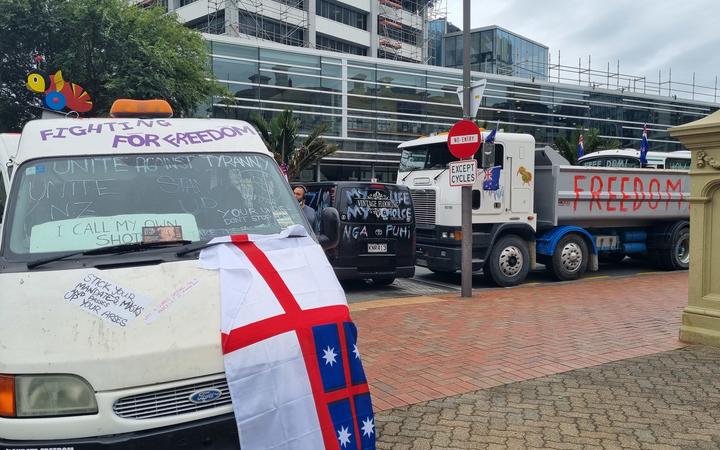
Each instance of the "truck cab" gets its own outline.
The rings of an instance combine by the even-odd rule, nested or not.
[[[473,253],[473,270],[486,269],[486,273],[502,284],[512,283],[516,279],[523,279],[530,267],[536,222],[536,217],[533,211],[534,161],[535,138],[526,134],[498,133],[492,151],[493,166],[483,168],[472,189]],[[461,262],[461,187],[450,187],[447,164],[458,159],[448,152],[446,133],[408,141],[398,146],[402,153],[397,182],[410,188],[415,208],[417,243],[417,265],[424,266],[437,273],[452,273],[459,270]],[[497,258],[503,261],[492,268],[486,265],[492,250],[501,239],[504,246]],[[481,150],[474,156],[478,161],[482,161]],[[486,139],[490,131],[482,131],[482,139]]]
[[[224,370],[220,331],[220,288],[217,273],[199,268],[198,254],[211,238],[236,234],[273,234],[289,227],[308,225],[283,175],[256,130],[246,122],[233,120],[149,118],[125,110],[123,118],[38,120],[26,123],[14,162],[16,169],[11,184],[0,251],[0,448],[237,448],[239,440]]]

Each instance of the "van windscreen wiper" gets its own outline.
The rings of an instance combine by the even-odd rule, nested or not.
[[[187,245],[193,242],[188,240],[173,240],[171,241],[137,242],[132,243],[120,244],[82,251],[71,252],[46,258],[40,259],[27,263],[28,269],[33,269],[48,263],[62,260],[76,256],[85,256],[128,253],[140,251],[147,249]]]

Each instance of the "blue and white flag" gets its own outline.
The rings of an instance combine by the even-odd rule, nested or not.
[[[494,129],[489,133],[485,139],[485,143],[491,144],[489,143],[494,143],[497,131],[497,127],[496,129]]]
[[[647,154],[649,150],[649,145],[647,133],[647,124],[645,124],[643,130],[642,137],[640,145],[640,163],[644,168],[647,164]]]
[[[580,134],[578,144],[578,158],[581,158],[583,155],[584,157],[584,138],[583,134]]]
[[[484,174],[483,185],[483,190],[488,191],[497,191],[499,188],[499,180],[502,166],[494,166],[494,167],[482,170]]]
[[[369,390],[357,345],[357,330],[350,317],[345,295],[322,249],[301,226],[294,226],[277,235],[237,235],[214,239],[214,245],[202,251],[199,262],[203,268],[220,271],[221,319],[222,347],[227,378],[242,449],[353,450],[375,449],[375,423]]]

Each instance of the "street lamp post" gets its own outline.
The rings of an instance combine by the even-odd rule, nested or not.
[[[461,189],[461,230],[462,234],[461,249],[461,297],[472,297],[472,213],[471,209],[472,197],[472,186],[463,186]],[[463,0],[463,117],[468,120],[475,120],[471,115],[471,81],[470,58],[470,0]]]

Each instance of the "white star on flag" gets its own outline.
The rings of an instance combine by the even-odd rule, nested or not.
[[[360,357],[359,350],[356,344],[353,344],[353,353],[355,356],[355,358],[359,359]]]
[[[340,443],[341,446],[343,447],[347,446],[350,442],[350,438],[351,434],[348,429],[347,427],[341,427],[341,428],[338,432],[338,439]]]
[[[336,358],[337,354],[335,353],[334,348],[332,348],[328,346],[327,348],[323,350],[324,354],[323,359],[325,359],[325,365],[329,364],[332,366],[336,361],[335,357]]]
[[[373,434],[374,432],[374,428],[373,419],[369,417],[367,419],[362,422],[362,426],[361,428],[363,432],[363,436],[369,436]]]

